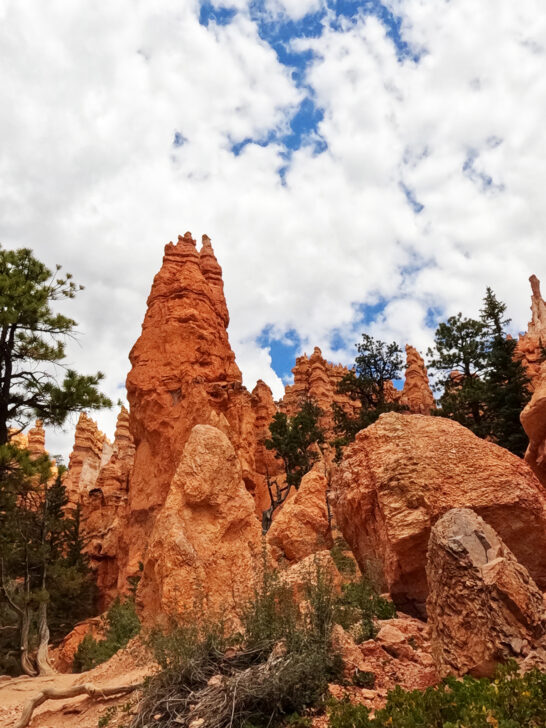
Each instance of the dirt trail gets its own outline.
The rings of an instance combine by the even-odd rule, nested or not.
[[[117,654],[107,662],[87,672],[79,674],[61,674],[45,677],[23,677],[0,680],[0,728],[13,728],[20,718],[24,704],[47,687],[64,688],[91,682],[98,687],[105,688],[114,685],[131,685],[140,683],[153,669],[153,664],[141,645],[134,640],[128,647]],[[130,706],[137,699],[135,693],[111,698],[92,699],[86,696],[80,696],[75,698],[47,701],[35,711],[29,728],[97,728],[99,718],[114,706],[119,706],[108,725],[115,726],[121,718],[127,725]]]

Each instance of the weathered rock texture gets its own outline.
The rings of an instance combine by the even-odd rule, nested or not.
[[[130,354],[132,367],[127,379],[127,389],[130,406],[130,427],[136,446],[135,463],[128,496],[128,519],[121,538],[120,579],[136,573],[157,514],[165,501],[172,479],[193,425],[215,422],[214,418],[221,414],[227,424],[227,434],[237,453],[247,489],[254,494],[259,511],[266,498],[264,475],[256,472],[255,457],[264,457],[258,446],[255,431],[256,418],[263,425],[265,412],[271,405],[262,386],[254,400],[242,385],[241,375],[229,343],[226,329],[229,319],[223,289],[221,270],[207,236],[203,236],[202,249],[198,252],[190,233],[166,246],[162,267],[153,282],[141,334]]]
[[[410,412],[420,414],[429,415],[435,407],[434,398],[430,387],[426,368],[423,359],[417,350],[410,345],[406,345],[406,363],[405,380],[403,389],[399,399],[400,404],[408,407]]]
[[[332,404],[336,403],[344,409],[348,414],[355,415],[359,406],[346,395],[338,393],[337,389],[340,381],[349,370],[340,364],[334,365],[324,359],[319,348],[315,346],[313,354],[309,357],[305,354],[296,359],[296,365],[292,370],[294,377],[294,384],[286,387],[285,394],[279,405],[281,410],[290,416],[294,416],[301,407],[301,402],[306,399],[311,399],[324,411],[319,424],[325,431],[327,440],[334,436],[333,423]]]
[[[275,558],[284,558],[291,562],[299,561],[318,551],[329,549],[333,546],[333,542],[328,515],[327,500],[327,478],[315,469],[304,475],[298,490],[292,490],[282,508],[274,520],[267,534],[267,541]]]
[[[27,438],[28,442],[28,449],[32,457],[39,457],[42,455],[46,454],[45,445],[45,432],[42,420],[36,420],[35,426],[29,430]]]
[[[546,304],[541,295],[540,288],[540,281],[534,274],[529,278],[532,290],[531,307],[532,316],[528,326],[528,330],[525,334],[520,335],[516,349],[516,355],[525,365],[532,381],[530,386],[534,387],[539,375],[540,365],[543,358],[542,350],[546,343]]]
[[[145,621],[152,622],[161,615],[175,618],[187,615],[194,609],[233,615],[234,604],[250,594],[261,558],[261,528],[254,511],[254,503],[243,482],[240,463],[230,440],[218,429],[208,425],[197,425],[193,429],[184,449],[183,456],[174,476],[164,505],[155,523],[145,555],[143,573],[137,596],[140,609]]]
[[[84,495],[93,488],[97,479],[101,466],[107,462],[112,452],[112,446],[106,437],[98,428],[96,422],[86,414],[82,412],[76,424],[74,445],[69,460],[68,472],[63,482],[65,487],[69,503],[74,506],[80,504]]]
[[[90,565],[95,572],[99,589],[101,607],[105,609],[118,593],[118,557],[120,537],[125,525],[126,507],[129,483],[134,461],[134,442],[129,430],[129,413],[123,406],[118,416],[111,457],[101,468],[91,488],[81,493],[81,522],[86,541],[86,552],[90,558]]]
[[[521,413],[521,422],[530,441],[525,455],[525,459],[540,480],[542,485],[546,487],[546,361],[541,366],[539,373],[535,378],[535,386],[532,398]]]
[[[439,673],[443,676],[450,673],[460,676],[469,672],[478,676],[490,676],[499,661],[526,656],[535,643],[546,633],[546,614],[542,594],[528,573],[490,526],[470,509],[456,508],[447,512],[432,528],[428,550],[427,573],[429,588],[427,611],[431,633],[432,651]]]
[[[541,587],[546,585],[546,494],[527,464],[506,450],[479,438],[457,423],[443,418],[387,413],[371,426],[358,434],[355,441],[347,450],[343,461],[333,475],[331,499],[339,527],[363,569],[369,561],[381,563],[387,584],[396,603],[422,611],[427,593],[425,569],[426,551],[431,527],[440,516],[453,507],[471,507],[495,529]]]

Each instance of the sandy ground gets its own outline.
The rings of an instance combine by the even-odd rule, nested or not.
[[[20,717],[25,703],[47,687],[64,688],[77,684],[92,683],[99,687],[106,687],[118,684],[139,684],[153,670],[149,657],[138,643],[133,641],[126,649],[117,654],[109,661],[88,672],[79,674],[59,674],[49,677],[22,677],[0,681],[0,728],[13,728]],[[119,725],[127,725],[130,720],[130,715],[138,698],[138,692],[116,698],[92,699],[86,696],[81,696],[67,700],[51,700],[46,702],[36,710],[30,724],[30,728],[97,728],[100,716],[110,715],[109,728]]]

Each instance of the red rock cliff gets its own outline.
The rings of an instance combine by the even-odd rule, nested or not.
[[[111,444],[106,437],[98,428],[96,422],[85,413],[81,413],[76,426],[74,445],[69,460],[68,471],[64,480],[64,484],[69,502],[73,506],[80,504],[84,494],[93,488],[102,465],[107,462],[112,451]]]

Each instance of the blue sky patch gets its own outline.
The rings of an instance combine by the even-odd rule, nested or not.
[[[276,332],[274,332],[272,325],[267,325],[256,339],[256,341],[260,347],[269,349],[273,369],[284,383],[291,382],[292,378],[291,370],[295,365],[295,360],[301,348],[301,340],[297,331],[293,329],[286,332],[282,337]]]
[[[230,23],[237,12],[236,8],[217,7],[214,3],[207,0],[201,0],[200,14],[199,19],[200,24],[207,27],[211,21],[219,25],[226,25]]]

